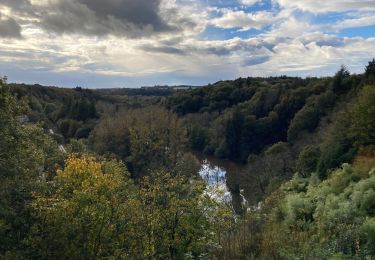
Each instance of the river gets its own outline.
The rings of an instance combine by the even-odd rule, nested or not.
[[[261,194],[259,186],[256,181],[256,178],[246,169],[246,165],[238,164],[227,160],[223,160],[210,156],[194,153],[202,165],[199,173],[202,178],[207,184],[209,188],[219,190],[222,197],[221,199],[227,203],[231,203],[234,210],[239,214],[244,207],[255,207],[259,201]]]

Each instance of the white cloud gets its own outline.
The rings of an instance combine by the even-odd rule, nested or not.
[[[285,74],[299,76],[329,76],[334,74],[339,68],[341,64],[346,64],[353,73],[362,73],[364,68],[365,63],[375,56],[375,50],[373,47],[375,43],[375,38],[365,40],[361,38],[353,39],[345,41],[342,46],[318,45],[316,41],[319,40],[315,34],[314,41],[310,41],[304,36],[285,42],[278,44],[272,49],[273,53],[269,60],[263,63],[243,69],[243,74],[250,73],[255,76],[276,75]]]
[[[286,19],[282,19],[280,23],[274,25],[271,31],[265,33],[265,35],[273,37],[279,37],[286,38],[286,37],[290,38],[294,38],[306,33],[316,30],[317,29],[307,21],[303,21],[299,20],[292,16],[290,16],[290,17]]]
[[[375,25],[375,14],[369,14],[371,15],[366,15],[358,18],[346,19],[340,22],[333,26],[333,29],[339,30],[347,28],[353,28],[366,26]]]
[[[244,5],[251,6],[257,3],[257,2],[261,2],[261,0],[239,0],[240,3]]]
[[[275,21],[275,19],[272,12],[264,11],[253,13],[247,13],[243,11],[224,10],[224,12],[222,16],[211,20],[211,24],[215,25],[216,27],[228,29],[229,28],[240,28],[243,30],[248,30],[253,28],[259,30]]]
[[[375,10],[375,0],[274,0],[281,6],[285,8],[295,8],[313,13],[341,12],[346,11],[355,11],[364,10],[368,11],[371,10]]]

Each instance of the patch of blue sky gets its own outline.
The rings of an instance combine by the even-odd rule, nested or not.
[[[219,0],[201,0],[201,2],[209,6],[212,6],[220,8],[234,8],[239,7],[239,5],[238,1]]]
[[[342,29],[338,34],[339,37],[361,37],[366,39],[375,37],[375,25],[369,25],[371,26],[367,26],[351,28]]]
[[[252,5],[244,5],[240,3],[240,0],[231,0],[233,1],[227,0],[201,0],[201,2],[205,5],[220,8],[225,8],[235,10],[242,10],[246,12],[269,11],[273,8],[272,0],[261,0]],[[179,0],[182,1],[184,0]]]
[[[252,66],[264,63],[270,60],[270,56],[262,55],[258,56],[256,56],[250,57],[248,58],[243,61],[243,66]]]
[[[203,40],[226,40],[238,37],[236,38],[246,39],[255,37],[264,32],[263,30],[249,29],[251,30],[241,31],[240,28],[235,28],[225,29],[216,27],[212,25],[209,25],[199,37]]]
[[[308,17],[310,18],[312,23],[318,25],[332,25],[337,23],[349,17],[347,14],[343,13],[329,13],[327,14],[315,14],[317,15],[312,14]],[[304,15],[306,16],[307,14],[305,13]]]
[[[273,1],[267,0],[263,0],[265,1],[260,1],[254,4],[255,5],[247,6],[243,6],[242,4],[242,10],[244,10],[246,12],[250,12],[267,11],[275,11],[280,9],[277,7],[273,7],[272,2]]]

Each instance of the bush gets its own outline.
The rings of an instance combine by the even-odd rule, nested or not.
[[[78,128],[75,133],[74,137],[78,139],[87,138],[88,138],[90,133],[92,129],[89,127],[81,127],[83,128]]]
[[[332,82],[332,88],[335,93],[340,94],[344,93],[347,91],[349,86],[345,80],[350,76],[350,74],[346,67],[343,64],[340,69],[335,75]]]
[[[375,79],[375,59],[373,59],[373,60],[369,62],[365,69],[365,75],[369,78]]]
[[[350,132],[350,136],[353,140],[357,146],[366,146],[375,145],[375,86],[365,86],[362,90],[358,98],[356,103],[353,107],[351,113],[351,119],[352,123],[349,130]]]
[[[309,99],[307,103],[301,110],[297,112],[290,125],[288,131],[288,140],[292,142],[296,140],[302,131],[306,130],[312,132],[318,125],[322,117],[327,114],[327,112],[331,109],[334,104],[336,99],[336,95],[334,95],[332,91],[328,91],[317,96],[314,96]]]
[[[299,155],[298,158],[296,167],[299,174],[304,177],[309,177],[316,169],[321,152],[320,153],[320,148],[316,146],[306,146]]]
[[[366,243],[367,253],[370,255],[375,255],[375,217],[368,219],[362,228],[362,232],[363,232]]]

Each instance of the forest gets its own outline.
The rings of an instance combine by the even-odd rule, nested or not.
[[[133,90],[66,88],[7,83],[7,77],[0,79],[0,259],[375,259],[375,58],[364,69],[363,74],[352,74],[344,65],[331,77],[316,78],[280,77],[258,78],[240,78],[197,87]],[[248,200],[256,203],[244,203],[237,209],[221,198],[220,190],[208,191],[207,185],[198,173],[201,166],[197,153],[236,163],[244,167],[239,184],[226,183],[232,195],[243,191]],[[255,194],[251,186],[255,183],[259,191]]]

